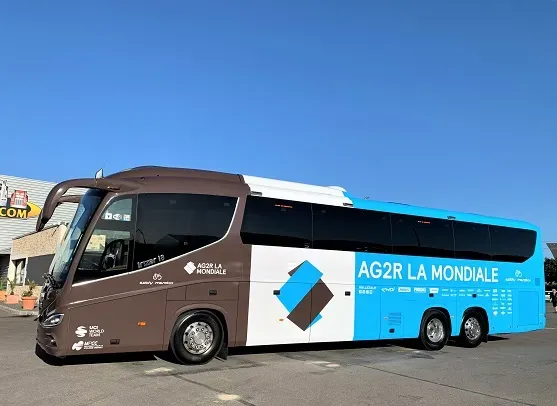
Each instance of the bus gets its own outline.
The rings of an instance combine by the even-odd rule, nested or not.
[[[487,341],[488,335],[521,333],[545,328],[544,269],[540,228],[526,222],[354,197],[342,187],[314,185],[261,177],[197,169],[143,166],[104,176],[101,169],[93,178],[73,179],[58,183],[50,192],[37,221],[36,230],[41,231],[59,204],[78,203],[77,210],[46,274],[38,305],[37,345],[49,355],[61,358],[74,355],[132,352],[168,352],[185,364],[204,364],[216,357],[226,360],[229,348],[290,344],[414,339],[427,351],[441,350],[450,338],[469,348]],[[71,188],[85,189],[83,196],[65,194]]]

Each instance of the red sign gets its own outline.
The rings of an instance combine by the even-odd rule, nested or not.
[[[28,198],[27,192],[26,191],[18,190],[14,190],[11,197],[10,202],[10,207],[18,208],[22,208],[23,209],[27,208]]]

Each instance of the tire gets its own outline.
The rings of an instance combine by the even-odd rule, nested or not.
[[[470,312],[466,312],[463,318],[458,341],[463,347],[472,348],[479,346],[485,338],[486,332],[486,325],[484,317],[478,312],[472,311]]]
[[[223,327],[219,319],[210,312],[206,311],[192,311],[180,316],[176,322],[171,335],[170,344],[173,355],[181,362],[187,364],[203,364],[207,363],[213,359],[219,351],[223,342]],[[188,345],[183,341],[186,336],[188,337]],[[196,337],[195,333],[196,329],[198,333]]]
[[[419,338],[424,349],[428,351],[437,351],[443,348],[447,342],[450,336],[449,323],[446,316],[443,312],[436,310],[432,310],[425,313],[421,325]]]

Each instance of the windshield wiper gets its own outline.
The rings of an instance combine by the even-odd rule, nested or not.
[[[55,289],[58,289],[60,287],[58,283],[50,273],[45,273],[44,275],[43,273],[43,278],[49,282]]]

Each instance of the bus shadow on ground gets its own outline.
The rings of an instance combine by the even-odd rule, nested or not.
[[[417,350],[426,351],[418,339],[408,339],[404,340],[393,342],[397,346],[409,349]],[[458,341],[458,337],[452,337],[447,341],[446,346],[451,347],[460,347],[465,348]],[[490,342],[504,341],[509,339],[511,337],[499,336],[495,336],[489,335],[487,341]],[[480,345],[485,344],[484,342],[481,342]]]
[[[387,340],[383,340],[379,341],[338,342],[290,344],[270,345],[229,348],[229,356],[251,355],[266,354],[277,354],[303,352],[317,352],[341,350],[364,349],[383,348],[392,347],[398,345],[395,341]]]
[[[391,340],[369,341],[296,344],[288,344],[264,346],[255,346],[231,348],[228,353],[229,357],[264,354],[275,355],[283,355],[288,353],[323,352],[332,351],[376,349],[385,351],[391,349],[402,348],[425,351],[419,340],[415,339],[405,339],[403,340]],[[63,359],[59,359],[46,354],[37,343],[35,353],[44,363],[53,366],[116,363],[134,363],[153,362],[161,360],[174,364],[182,364],[169,352],[148,352],[113,354],[91,354],[67,357]],[[488,342],[506,340],[510,337],[500,336],[488,336]],[[454,337],[447,342],[447,346],[454,347],[461,347]]]
[[[425,351],[424,348],[418,339],[406,339],[396,340],[365,341],[340,342],[322,343],[298,344],[288,344],[264,346],[243,347],[233,348],[229,349],[229,356],[239,355],[272,354],[291,352],[293,353],[300,352],[311,352],[334,351],[360,349],[383,349],[400,347],[410,349]],[[488,336],[488,341],[495,341],[508,340],[510,337],[498,336]],[[451,338],[446,345],[453,347],[460,347],[461,345],[457,342],[456,338]]]

